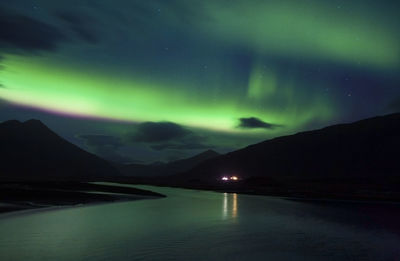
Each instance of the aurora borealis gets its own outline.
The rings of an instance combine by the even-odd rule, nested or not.
[[[16,0],[11,3],[0,1],[0,100],[0,120],[38,118],[71,141],[102,156],[114,160],[147,162],[172,159],[192,155],[209,147],[224,152],[277,136],[397,111],[400,98],[400,25],[398,1],[320,1],[314,0],[224,1],[220,0],[188,1],[181,0],[129,1],[88,0],[84,1]],[[155,137],[137,140],[138,132],[150,126],[157,130],[148,132]]]

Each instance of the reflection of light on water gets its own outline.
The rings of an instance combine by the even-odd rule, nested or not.
[[[237,216],[237,194],[235,193],[233,193],[233,197],[232,210],[232,218],[236,218]]]
[[[224,193],[223,204],[223,219],[226,219],[228,215],[228,193]]]
[[[223,200],[223,205],[222,209],[223,213],[222,217],[224,220],[230,218],[236,218],[237,216],[238,209],[237,198],[237,194],[235,193],[224,193]]]

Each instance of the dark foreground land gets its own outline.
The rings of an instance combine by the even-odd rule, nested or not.
[[[129,200],[134,200],[146,198],[154,198],[165,197],[164,195],[149,191],[134,188],[110,185],[97,184],[84,182],[4,182],[0,184],[0,213],[13,211],[47,207],[62,206],[69,206],[92,203],[102,203]]]

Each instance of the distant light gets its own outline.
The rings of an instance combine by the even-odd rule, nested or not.
[[[225,176],[221,177],[221,180],[224,181],[238,181],[239,179],[239,177],[237,176]]]

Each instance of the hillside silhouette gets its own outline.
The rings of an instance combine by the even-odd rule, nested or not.
[[[378,184],[395,185],[400,183],[400,165],[399,161],[400,149],[400,113],[390,115],[377,117],[358,121],[353,123],[336,125],[317,130],[303,132],[292,135],[275,138],[220,156],[202,163],[186,173],[174,176],[174,181],[182,181],[212,184],[216,183],[224,175],[236,175],[242,179],[241,185],[254,186],[283,184],[289,187],[302,182],[304,187],[317,183],[326,185],[337,184],[349,186],[353,184]]]
[[[60,137],[38,120],[29,120],[25,122],[21,122],[13,120],[0,123],[0,156],[1,160],[0,167],[1,181],[36,180],[94,180],[118,175],[118,171],[104,160],[90,153],[83,150]]]
[[[179,160],[166,163],[148,164],[150,165],[140,164],[130,164],[119,166],[119,169],[122,174],[126,176],[137,176],[141,177],[162,176],[172,175],[178,173],[186,172],[202,162],[216,157],[220,155],[220,154],[212,150],[208,150],[189,158]]]

